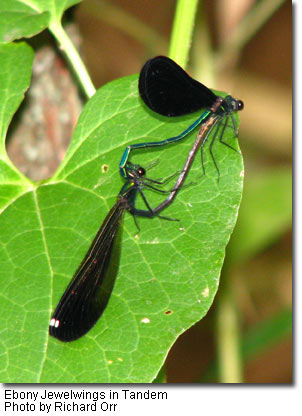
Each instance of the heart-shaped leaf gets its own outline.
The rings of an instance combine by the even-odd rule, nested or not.
[[[1,381],[6,382],[81,382],[151,382],[159,371],[171,346],[179,335],[205,315],[211,305],[217,289],[226,246],[236,221],[242,191],[243,169],[241,156],[216,140],[213,150],[220,172],[219,182],[214,164],[207,151],[205,155],[206,175],[202,176],[200,153],[196,158],[185,186],[171,206],[164,211],[164,215],[180,219],[183,229],[175,222],[159,219],[137,218],[141,230],[138,235],[132,216],[126,213],[123,226],[122,250],[118,275],[109,303],[102,317],[88,334],[71,343],[63,343],[47,335],[50,316],[117,195],[123,183],[118,170],[119,161],[126,145],[137,142],[150,142],[175,135],[186,128],[194,119],[194,115],[173,119],[157,116],[146,108],[137,96],[137,75],[114,81],[101,88],[86,105],[75,129],[70,147],[63,163],[53,177],[39,184],[31,184],[23,178],[23,191],[11,196],[5,193],[10,176],[3,177],[4,203],[0,219],[1,239],[0,247],[1,281]],[[156,160],[158,164],[147,172],[148,177],[159,179],[180,171],[195,138],[194,132],[181,142],[160,148],[133,152],[131,160],[146,167]],[[146,189],[145,194],[152,207],[164,197]],[[230,128],[224,140],[237,147]],[[173,179],[166,186],[166,190],[173,187]],[[143,207],[142,201],[137,200],[138,206]],[[8,161],[4,154],[4,165]]]

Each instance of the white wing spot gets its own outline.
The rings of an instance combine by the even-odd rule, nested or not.
[[[52,318],[49,324],[49,326],[53,327],[58,328],[60,324],[60,320],[56,320],[55,318]]]

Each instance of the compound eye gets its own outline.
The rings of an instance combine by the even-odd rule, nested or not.
[[[143,167],[139,167],[137,170],[138,175],[141,177],[145,176],[146,171],[145,170]]]
[[[244,104],[243,101],[239,100],[238,101],[237,105],[238,107],[238,111],[242,110],[244,108]]]

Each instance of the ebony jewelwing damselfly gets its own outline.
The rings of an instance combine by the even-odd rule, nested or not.
[[[123,216],[126,210],[135,216],[151,217],[156,216],[166,219],[172,220],[174,219],[162,217],[152,211],[143,193],[142,188],[147,187],[165,193],[165,191],[156,188],[152,185],[162,183],[145,177],[145,171],[141,166],[131,165],[127,170],[127,180],[118,195],[117,201],[106,216],[87,253],[61,298],[52,316],[49,326],[49,333],[54,337],[65,342],[76,340],[85,334],[93,327],[104,311],[106,307],[113,289],[118,270],[120,254],[121,226]],[[138,192],[141,194],[148,210],[135,209],[135,200]]]
[[[192,78],[178,65],[172,60],[164,56],[159,56],[147,61],[140,72],[139,81],[139,93],[143,101],[150,109],[159,114],[170,117],[174,117],[189,114],[206,107],[206,109],[199,118],[185,130],[177,136],[155,142],[139,143],[127,146],[124,152],[119,166],[121,175],[125,178],[127,175],[126,168],[132,150],[146,148],[157,147],[180,141],[196,128],[215,115],[215,122],[222,128],[219,134],[219,141],[234,150],[232,146],[223,141],[223,134],[228,125],[229,118],[231,121],[235,136],[237,137],[238,133],[235,119],[233,113],[242,110],[244,106],[243,101],[235,99],[229,95],[224,98],[218,96],[205,86]],[[212,148],[219,131],[219,127],[216,134],[211,141],[210,153],[219,177],[220,173],[213,154]],[[202,154],[202,166],[204,172],[203,158]]]
[[[148,204],[148,210],[138,210],[140,216],[144,216],[150,218],[158,216],[159,213],[166,208],[173,202],[181,188],[182,188],[185,180],[188,175],[198,150],[204,143],[208,138],[216,125],[216,130],[220,127],[217,124],[217,118],[218,116],[214,114],[214,115],[201,125],[194,143],[188,155],[184,165],[178,176],[175,184],[173,188],[169,191],[164,193],[168,193],[167,198],[163,201],[156,207],[152,209]],[[132,170],[134,165],[131,164],[131,162],[127,162],[126,169],[125,167],[127,173]],[[165,219],[175,220],[177,219],[166,218],[168,217],[161,217]],[[134,201],[133,209],[136,210]],[[151,188],[157,190],[157,188]],[[215,131],[214,134],[215,137]]]

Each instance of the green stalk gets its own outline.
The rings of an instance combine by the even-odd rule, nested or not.
[[[227,287],[224,287],[225,292],[220,295],[217,313],[217,348],[219,367],[219,383],[243,383],[242,368],[242,359],[240,351],[240,333],[237,310],[234,300]]]
[[[63,28],[60,22],[52,21],[49,27],[49,29],[58,42],[60,48],[65,54],[68,60],[80,83],[80,84],[86,95],[89,98],[94,95],[95,91],[96,91],[94,86],[89,75],[85,66],[78,52],[71,41],[67,34]]]
[[[214,59],[213,48],[211,39],[210,32],[208,25],[208,20],[203,9],[204,8],[200,8],[198,15],[198,23],[196,26],[193,39],[192,53],[191,54],[193,65],[192,71],[192,76],[198,80],[200,80],[205,85],[207,85],[213,88],[215,86],[216,78],[216,73],[214,70]]]
[[[178,0],[177,3],[172,32],[169,51],[169,57],[177,62],[181,66],[185,68],[187,63],[190,49],[196,13],[197,12],[198,0]]]

